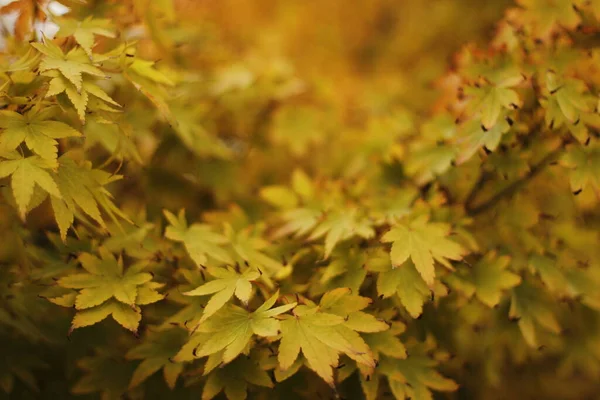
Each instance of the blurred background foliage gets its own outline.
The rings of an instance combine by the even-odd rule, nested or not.
[[[240,201],[246,211],[254,199],[246,197],[266,184],[284,180],[292,170],[276,166],[286,165],[291,157],[296,165],[324,176],[353,175],[364,169],[365,160],[348,159],[361,152],[351,150],[370,147],[375,157],[384,154],[389,160],[404,150],[392,145],[399,135],[411,134],[418,121],[430,115],[440,94],[436,81],[453,63],[453,54],[467,42],[485,44],[493,35],[494,25],[510,2],[506,1],[437,0],[417,1],[360,1],[349,5],[343,1],[328,0],[315,2],[263,0],[253,1],[136,1],[130,2],[90,1],[82,11],[88,14],[90,4],[101,15],[106,12],[116,14],[115,21],[141,41],[138,48],[145,58],[160,60],[159,66],[197,72],[195,76],[179,76],[187,85],[175,96],[179,101],[174,113],[178,120],[187,122],[176,131],[183,143],[203,153],[188,157],[189,163],[179,163],[182,149],[174,139],[153,143],[145,137],[148,152],[159,169],[148,176],[156,211],[162,207],[172,209],[184,206],[193,213],[198,199],[206,206]],[[186,168],[187,182],[181,180],[181,166]],[[174,176],[165,176],[170,168],[175,168]],[[234,151],[235,163],[227,161]],[[134,124],[139,127],[143,122],[136,118]],[[260,176],[267,173],[280,176]]]

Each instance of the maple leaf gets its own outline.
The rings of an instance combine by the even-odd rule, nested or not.
[[[324,134],[327,129],[323,124],[322,111],[314,107],[295,107],[282,107],[275,115],[270,130],[270,134],[274,142],[287,146],[294,155],[301,156],[305,154],[312,144],[320,144],[324,138]]]
[[[275,277],[282,278],[292,270],[284,268],[283,264],[269,255],[264,250],[268,248],[270,243],[264,239],[256,232],[249,228],[240,230],[236,232],[230,224],[225,224],[225,233],[235,254],[236,261],[240,263],[247,263],[253,267],[260,269],[261,272],[264,272],[263,278],[267,280],[270,276],[275,275]]]
[[[406,359],[408,355],[406,348],[397,336],[405,331],[405,325],[399,322],[394,322],[389,330],[382,332],[372,333],[364,335],[364,339],[372,350],[375,358],[378,360],[390,358],[395,359]],[[366,398],[369,400],[378,400],[379,390],[381,378],[385,376],[382,372],[380,368],[366,368],[359,364],[357,365],[347,365],[338,371],[338,379],[341,381],[348,377],[358,369],[360,373],[360,383]],[[387,378],[402,379],[397,373]]]
[[[540,333],[540,328],[546,331],[556,334],[560,334],[561,328],[550,304],[547,294],[536,288],[526,281],[512,290],[511,303],[509,311],[509,317],[517,321],[520,330],[527,344],[532,347],[538,347]]]
[[[54,43],[46,38],[43,43],[32,43],[31,45],[46,56],[42,60],[39,67],[41,72],[52,70],[58,70],[67,80],[73,84],[78,91],[82,91],[83,79],[82,74],[87,74],[100,77],[106,76],[102,71],[92,64],[86,52],[80,48],[74,48],[66,54]]]
[[[277,238],[292,234],[297,237],[307,234],[314,229],[321,220],[323,213],[321,209],[321,205],[315,199],[315,185],[307,175],[300,169],[295,169],[292,175],[291,184],[291,188],[280,185],[275,185],[263,187],[260,192],[260,196],[266,201],[272,205],[278,207],[282,211],[280,216],[285,223],[275,231],[273,236]],[[301,203],[303,206],[297,208]]]
[[[154,61],[140,59],[136,58],[129,66],[129,69],[138,75],[157,83],[163,84],[169,86],[173,86],[174,84],[173,80],[163,73],[154,67],[155,63]]]
[[[279,321],[273,317],[286,312],[295,307],[297,303],[292,303],[272,308],[279,295],[278,291],[252,313],[234,305],[229,305],[221,310],[198,327],[197,332],[211,335],[195,352],[195,357],[205,357],[222,351],[222,363],[228,363],[235,359],[247,346],[252,336],[272,337],[278,334],[280,327]]]
[[[208,273],[218,279],[216,279],[208,282],[190,291],[183,293],[188,296],[203,296],[213,294],[213,295],[206,305],[204,312],[200,320],[200,324],[226,304],[234,295],[245,304],[247,304],[252,294],[252,286],[250,281],[257,279],[261,274],[254,269],[249,268],[241,274],[237,273],[233,268],[229,267],[227,268],[208,268]]]
[[[57,143],[56,139],[68,137],[78,137],[82,134],[70,126],[64,123],[57,121],[49,120],[53,115],[56,110],[51,107],[39,110],[36,106],[22,115],[13,111],[4,110],[0,111],[0,126],[3,130],[0,140],[0,153],[7,153],[16,149],[22,142],[26,143],[27,147],[42,158],[53,161],[57,158]]]
[[[431,291],[411,260],[398,267],[394,267],[388,263],[379,268],[369,267],[370,270],[379,272],[376,285],[378,294],[386,298],[396,294],[402,304],[413,318],[418,318],[421,314],[423,310],[423,306],[431,296]]]
[[[273,384],[268,374],[259,365],[257,359],[241,357],[221,368],[216,369],[211,372],[204,386],[202,394],[202,400],[209,400],[215,397],[219,393],[223,390],[228,400],[243,400],[247,398],[248,383],[268,388],[272,388]]]
[[[308,238],[308,240],[315,240],[325,236],[325,245],[324,258],[327,259],[330,255],[337,243],[355,236],[368,239],[374,236],[375,232],[372,226],[372,222],[366,218],[359,216],[358,209],[354,209],[336,211],[327,213],[324,220],[320,222]]]
[[[41,54],[33,49],[34,48],[29,47],[26,53],[17,60],[5,65],[4,62],[0,70],[4,72],[29,71],[33,69],[35,65],[37,65],[41,58]]]
[[[129,384],[129,388],[133,388],[139,385],[162,368],[165,381],[170,389],[174,389],[179,375],[183,372],[184,364],[173,361],[173,359],[184,342],[186,337],[186,332],[178,328],[165,330],[149,331],[149,332],[143,343],[130,349],[125,356],[127,359],[142,360],[135,370]]]
[[[193,224],[188,227],[185,217],[185,210],[181,209],[177,217],[165,209],[163,212],[170,224],[165,231],[165,237],[175,241],[184,243],[187,251],[191,258],[198,266],[202,266],[206,264],[209,256],[213,259],[225,263],[233,263],[233,259],[229,254],[222,246],[228,242],[228,238],[213,231],[209,225],[199,224]]]
[[[406,347],[398,337],[406,329],[405,325],[400,322],[393,322],[388,330],[365,334],[364,337],[365,341],[372,350],[376,358],[379,359],[380,354],[390,357],[404,359],[407,357]]]
[[[448,282],[459,288],[470,298],[474,293],[480,301],[490,307],[494,307],[499,304],[504,290],[513,288],[521,282],[520,276],[506,269],[511,260],[509,256],[499,256],[494,252],[488,252],[482,259],[478,261],[470,271],[463,269],[455,276],[450,276],[446,278]],[[460,279],[464,282],[456,283],[455,279]]]
[[[507,256],[496,257],[495,252],[490,252],[479,261],[475,266],[473,270],[473,282],[475,286],[476,296],[486,305],[493,307],[499,303],[501,298],[503,289],[509,289],[518,285],[521,281],[521,277],[505,269],[512,260]]]
[[[138,306],[130,306],[116,300],[111,299],[98,306],[78,311],[74,317],[71,326],[70,331],[79,328],[93,325],[99,323],[111,315],[116,322],[125,328],[133,332],[137,332],[138,327],[141,320],[141,312]]]
[[[276,185],[272,185],[261,188],[260,193],[261,198],[273,205],[281,209],[292,209],[296,208],[299,202],[298,196],[292,190],[285,186]]]
[[[558,129],[566,124],[570,127],[574,125],[579,125],[581,119],[587,115],[590,110],[589,99],[585,92],[586,88],[583,81],[575,79],[566,79],[559,76],[554,72],[546,72],[546,89],[548,96],[540,100],[540,102],[546,110],[545,117],[546,125],[552,129]]]
[[[56,36],[61,37],[73,36],[77,42],[91,58],[92,55],[92,48],[94,45],[94,35],[97,35],[112,38],[116,37],[111,20],[107,19],[95,19],[90,16],[83,20],[71,19],[63,19],[59,20],[60,29]]]
[[[532,271],[538,274],[543,282],[552,293],[558,296],[562,297],[570,295],[571,291],[568,273],[559,267],[557,260],[551,258],[551,257],[534,254],[529,258],[529,265]]]
[[[51,195],[57,198],[61,198],[61,193],[56,183],[48,171],[52,166],[48,161],[36,156],[23,158],[17,155],[11,159],[0,161],[0,178],[6,177],[11,175],[11,187],[21,218],[24,219],[33,196],[36,185]]]
[[[319,222],[322,216],[322,211],[318,209],[304,208],[299,208],[295,209],[287,210],[280,215],[285,222],[285,224],[278,229],[274,234],[275,237],[282,237],[293,233],[295,237],[299,237],[305,235],[315,228]]]
[[[319,306],[321,312],[332,314],[344,317],[344,321],[343,325],[357,332],[367,332],[371,333],[384,331],[389,329],[389,325],[370,314],[362,311],[372,303],[372,299],[352,294],[354,292],[349,288],[343,287],[329,291],[322,296]]]
[[[346,325],[344,317],[334,314],[321,311],[320,307],[315,305],[300,305],[293,309],[293,316],[284,315],[281,324],[282,337],[279,348],[278,360],[281,369],[286,370],[291,367],[298,357],[301,350],[307,360],[308,366],[333,387],[333,368],[337,366],[340,353],[344,353],[357,362],[370,367],[375,367],[375,360],[370,349],[357,332]],[[326,294],[325,299],[326,303],[331,297]]]
[[[430,389],[449,392],[456,391],[459,386],[452,380],[444,377],[433,368],[437,365],[436,361],[431,359],[416,349],[411,349],[411,355],[405,359],[390,358],[386,357],[382,359],[378,368],[379,372],[388,377],[388,382],[391,390],[396,399],[400,400],[409,399],[433,399]]]
[[[564,283],[568,288],[568,295],[571,297],[575,297],[581,299],[581,303],[592,309],[596,310],[600,310],[600,295],[597,290],[597,288],[600,283],[600,275],[597,270],[593,269],[584,270],[579,269],[575,270],[571,270],[566,273],[566,281]]]
[[[325,267],[319,280],[326,288],[346,287],[357,293],[367,276],[367,272],[365,265],[368,260],[368,255],[360,249],[346,246],[341,246],[335,250],[331,258],[331,262]]]
[[[44,73],[44,75],[52,77],[50,81],[46,97],[55,96],[64,93],[75,108],[81,121],[85,123],[85,113],[88,107],[90,95],[105,102],[115,106],[120,107],[120,105],[104,92],[94,81],[87,77],[83,77],[81,90],[77,90],[74,84],[56,70],[51,70]]]
[[[531,24],[535,29],[535,33],[544,38],[548,37],[551,33],[560,28],[565,28],[574,29],[579,23],[581,19],[578,13],[574,8],[572,0],[555,0],[551,1],[543,0],[518,0],[518,3],[527,10],[524,15],[528,20],[527,22]]]
[[[133,85],[142,94],[155,106],[161,115],[169,124],[173,128],[178,129],[179,122],[171,110],[169,95],[164,86],[174,86],[174,82],[165,74],[153,67],[155,62],[135,58],[126,64],[126,68],[124,75]]]
[[[586,147],[577,145],[568,146],[566,152],[561,158],[561,163],[569,169],[571,191],[576,194],[590,186],[594,188],[600,187],[600,147],[595,141]]]
[[[428,285],[432,287],[435,277],[434,260],[452,270],[452,267],[448,260],[460,260],[465,251],[459,244],[447,238],[452,228],[448,224],[428,222],[428,216],[421,216],[407,223],[396,225],[381,238],[382,242],[392,242],[392,247],[390,255],[393,266],[400,266],[410,257],[418,271]]]
[[[225,159],[230,159],[233,153],[226,143],[213,134],[197,120],[206,112],[199,106],[193,107],[172,107],[173,116],[178,122],[176,128],[176,132],[186,146],[191,150],[201,157],[212,156]]]
[[[79,310],[96,306],[113,297],[123,303],[133,306],[136,302],[138,286],[150,281],[153,277],[150,273],[142,272],[146,265],[142,263],[132,266],[124,270],[122,259],[116,260],[112,254],[100,247],[101,260],[87,253],[82,254],[79,258],[81,264],[87,272],[69,275],[58,280],[59,285],[66,288],[80,289],[75,302],[75,308]]]
[[[437,176],[440,176],[450,169],[453,161],[456,157],[456,149],[449,146],[437,143],[429,145],[419,145],[412,148],[410,153],[410,157],[406,162],[406,173],[412,176],[416,175],[417,183],[424,184],[432,180]]]
[[[135,308],[135,304],[147,304],[161,299],[151,295],[155,290],[156,286],[149,286],[142,292],[138,290],[152,280],[152,274],[143,271],[147,263],[140,263],[130,266],[125,272],[122,259],[115,259],[111,253],[100,247],[100,259],[88,253],[83,253],[79,258],[80,263],[87,272],[68,275],[58,280],[58,284],[63,288],[80,289],[75,299],[75,307],[78,311],[73,321],[72,329],[93,324],[102,320],[110,314],[122,325],[130,330],[135,331],[139,322],[139,312]],[[90,309],[85,312],[80,311]],[[108,301],[112,299],[117,301]]]
[[[458,147],[459,154],[456,160],[456,164],[462,164],[470,159],[480,148],[484,148],[492,152],[496,150],[500,143],[503,135],[510,130],[510,124],[507,120],[503,119],[493,125],[492,129],[487,129],[480,124],[477,120],[471,120],[464,124],[460,129],[461,137],[457,138],[456,143]]]
[[[53,199],[52,204],[57,222],[60,229],[62,239],[65,240],[67,232],[79,208],[104,228],[105,224],[100,211],[100,206],[118,226],[116,216],[130,222],[128,217],[113,204],[111,195],[104,186],[114,181],[121,179],[121,176],[96,169],[92,169],[90,161],[79,165],[66,154],[58,158],[59,168],[54,176],[62,195],[62,199]]]
[[[474,112],[479,112],[481,116],[481,123],[486,130],[491,129],[497,122],[504,110],[510,110],[520,108],[521,102],[517,92],[506,85],[484,85],[477,87],[469,87],[465,90],[465,94],[473,97],[470,104],[470,109]]]

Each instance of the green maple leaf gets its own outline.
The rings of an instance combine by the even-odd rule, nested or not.
[[[48,97],[55,96],[64,93],[75,108],[81,121],[85,123],[85,113],[88,107],[90,96],[94,97],[112,105],[119,107],[121,106],[109,96],[91,79],[84,76],[83,78],[81,90],[77,90],[74,84],[57,71],[53,70],[44,73],[44,75],[51,77],[48,90],[45,96]]]
[[[370,367],[375,367],[375,360],[371,351],[365,342],[356,331],[346,326],[344,317],[330,313],[322,312],[319,306],[313,305],[300,305],[295,308],[292,316],[282,316],[281,327],[282,337],[279,348],[278,360],[281,369],[286,370],[292,366],[302,351],[308,363],[309,368],[313,370],[331,386],[333,386],[333,368],[337,366],[340,353],[344,353],[357,362]]]
[[[448,224],[428,222],[428,216],[421,216],[407,223],[399,224],[394,227],[381,238],[382,242],[392,242],[392,247],[390,255],[393,266],[400,266],[410,257],[418,271],[428,285],[432,287],[435,277],[434,260],[452,270],[452,267],[448,260],[460,260],[465,251],[459,244],[447,238],[452,228]]]
[[[416,175],[417,183],[423,184],[433,180],[436,176],[440,176],[450,169],[453,161],[456,157],[456,149],[446,144],[436,144],[417,144],[411,148],[406,164],[406,171],[408,175],[412,176]]]
[[[371,333],[385,331],[389,329],[389,325],[370,314],[362,311],[372,303],[372,299],[352,294],[353,290],[346,287],[342,287],[330,291],[322,296],[319,307],[322,312],[337,315],[345,318],[343,325],[355,331]]]
[[[298,197],[294,191],[289,188],[285,186],[279,185],[273,185],[261,188],[260,193],[261,198],[266,201],[272,205],[284,210],[287,209],[293,209],[297,207],[299,202]]]
[[[501,256],[497,257],[493,251],[485,255],[474,267],[472,280],[475,286],[476,296],[485,304],[491,307],[496,306],[500,301],[502,295],[502,291],[517,286],[521,281],[521,277],[505,269],[510,263],[510,257],[506,256]]]
[[[368,260],[367,254],[360,249],[346,246],[341,246],[335,250],[331,258],[331,262],[323,269],[323,273],[319,280],[321,284],[328,288],[345,287],[350,288],[353,292],[358,292],[360,287],[363,283],[367,275],[365,264]]]
[[[80,263],[87,272],[73,274],[59,279],[58,283],[61,287],[80,290],[75,299],[75,308],[79,310],[74,319],[72,329],[93,324],[105,318],[110,314],[122,325],[128,329],[135,331],[137,327],[139,311],[134,307],[139,304],[146,304],[162,299],[155,290],[157,285],[149,285],[152,278],[151,274],[142,270],[146,267],[146,263],[138,263],[124,270],[122,259],[115,259],[111,253],[100,247],[100,259],[88,253],[83,253],[79,258]],[[121,313],[125,324],[116,314]],[[120,302],[126,307],[120,307]],[[90,309],[86,312],[80,311]],[[112,299],[117,301],[108,301]]]
[[[526,20],[522,22],[533,26],[536,34],[545,37],[555,30],[561,28],[565,28],[574,29],[581,21],[579,14],[573,7],[573,1],[569,0],[555,0],[551,1],[543,0],[518,0],[518,3],[527,10],[524,13]]]
[[[22,115],[12,111],[4,110],[0,111],[0,127],[3,131],[0,137],[0,153],[7,153],[13,151],[24,141],[28,148],[41,157],[48,160],[56,160],[57,156],[57,143],[56,139],[68,137],[74,137],[81,136],[81,133],[64,123],[56,121],[48,120],[53,116],[55,109],[51,107],[40,110],[35,107]]]
[[[60,231],[62,239],[65,240],[67,232],[77,214],[79,209],[103,227],[106,227],[100,211],[101,208],[118,226],[117,217],[130,221],[128,217],[116,207],[112,201],[112,196],[105,187],[109,183],[119,180],[121,176],[96,169],[92,169],[90,161],[78,164],[66,154],[58,158],[59,166],[54,176],[62,195],[61,199],[52,198],[52,205]]]
[[[595,140],[586,147],[578,145],[567,146],[567,151],[561,159],[563,165],[570,169],[570,185],[573,192],[578,193],[590,186],[596,188],[600,187],[600,147]]]
[[[370,267],[370,269],[379,272],[376,285],[379,295],[385,298],[392,296],[396,294],[402,304],[413,318],[418,318],[421,314],[423,310],[423,306],[431,297],[431,290],[417,270],[413,262],[409,261],[402,265],[394,268],[389,262],[379,267]]]
[[[503,119],[495,123],[492,128],[488,129],[484,127],[476,120],[471,120],[465,123],[460,129],[461,135],[456,142],[459,150],[459,154],[456,160],[456,164],[462,164],[471,158],[482,147],[492,152],[496,150],[500,143],[503,135],[510,130],[510,125],[507,120]]]
[[[274,118],[270,129],[270,133],[275,143],[286,145],[295,156],[301,156],[305,154],[312,144],[318,144],[323,141],[324,134],[326,129],[323,125],[322,112],[315,107],[284,107],[277,112]]]
[[[11,176],[11,187],[21,218],[24,219],[33,196],[36,185],[51,195],[57,198],[61,198],[61,193],[56,183],[49,172],[49,170],[52,166],[48,160],[45,160],[37,156],[33,156],[25,158],[15,155],[12,159],[0,161],[0,178]]]
[[[509,256],[497,256],[495,252],[488,252],[482,259],[477,262],[471,270],[463,269],[459,271],[455,275],[451,275],[446,278],[449,283],[470,297],[474,295],[482,302],[489,307],[494,307],[500,303],[504,290],[510,289],[518,285],[522,281],[520,276],[506,269],[511,260]],[[455,282],[460,279],[463,282]]]
[[[215,397],[219,393],[223,391],[229,400],[245,400],[247,396],[248,384],[251,384],[268,388],[272,388],[273,384],[268,374],[259,365],[257,359],[241,357],[221,368],[216,369],[212,371],[204,385],[202,396],[202,400],[209,400]]]
[[[142,344],[134,347],[126,353],[126,359],[142,360],[135,370],[129,384],[129,388],[133,388],[139,385],[155,373],[161,369],[166,383],[172,390],[175,386],[178,378],[183,371],[184,365],[173,360],[179,349],[184,342],[186,337],[186,332],[178,328],[173,329],[150,331]]]
[[[532,255],[529,260],[529,264],[532,270],[538,274],[550,291],[556,295],[561,297],[569,294],[569,284],[567,274],[557,265],[557,261],[547,256],[537,255]]]
[[[365,334],[364,337],[365,341],[372,350],[376,358],[379,359],[381,354],[390,357],[404,359],[407,357],[406,347],[398,337],[398,335],[402,334],[406,329],[405,325],[400,322],[393,322],[388,330],[384,331]]]
[[[588,114],[591,108],[588,102],[588,97],[585,93],[586,87],[583,81],[574,79],[566,79],[559,77],[555,72],[546,72],[546,89],[549,95],[540,101],[546,110],[545,119],[547,126],[557,129],[566,124],[570,126],[579,124],[582,116]]]
[[[199,118],[205,113],[201,105],[194,107],[172,107],[172,112],[178,123],[175,130],[180,138],[187,147],[201,157],[213,156],[225,159],[230,159],[233,154],[231,150],[226,144],[199,122]]]
[[[472,112],[476,112],[480,113],[481,119],[481,125],[488,130],[492,128],[497,122],[501,115],[508,110],[516,109],[520,107],[521,101],[516,91],[504,85],[484,85],[477,87],[469,87],[465,90],[465,94],[473,97],[469,105]]]
[[[532,347],[538,347],[540,329],[556,334],[560,334],[561,328],[550,304],[547,294],[524,281],[521,285],[513,289],[509,313],[509,317],[518,320],[518,325],[523,336],[528,345]]]
[[[105,76],[103,72],[91,63],[90,59],[86,52],[80,48],[75,48],[71,50],[66,54],[55,44],[51,40],[45,39],[43,43],[32,43],[31,45],[45,56],[40,63],[39,67],[41,72],[52,70],[58,70],[67,80],[73,84],[78,91],[82,90],[83,79],[82,74],[86,74],[101,77]]]
[[[141,312],[138,306],[130,306],[116,300],[112,299],[98,306],[78,311],[75,315],[72,322],[70,330],[93,325],[102,321],[110,315],[119,324],[125,328],[133,332],[137,332],[138,327],[141,320]]]
[[[184,244],[189,255],[198,266],[203,266],[208,262],[209,256],[213,259],[225,263],[234,263],[230,254],[221,246],[229,242],[226,237],[213,231],[209,225],[199,224],[193,224],[188,227],[185,217],[185,212],[182,208],[177,217],[165,209],[163,212],[170,224],[165,231],[165,237]]]
[[[234,295],[245,304],[247,304],[252,294],[252,285],[250,281],[257,279],[261,274],[254,269],[250,268],[240,274],[233,269],[229,267],[227,268],[208,268],[209,274],[217,278],[202,285],[190,291],[183,293],[188,296],[203,296],[211,294],[213,295],[206,305],[204,312],[200,320],[200,324],[216,312],[228,302]]]
[[[232,304],[223,308],[217,313],[206,321],[200,324],[197,330],[200,334],[210,334],[209,339],[203,342],[195,352],[195,357],[205,357],[222,351],[222,363],[228,363],[235,359],[247,346],[254,334],[263,337],[273,337],[277,335],[280,329],[280,322],[273,317],[286,312],[295,307],[296,303],[287,304],[279,307],[272,308],[279,295],[278,291],[254,312],[249,312]]]
[[[241,264],[247,263],[265,273],[263,277],[270,285],[269,277],[273,275],[278,278],[282,278],[291,272],[290,268],[284,268],[282,262],[275,259],[264,251],[271,244],[260,236],[250,228],[234,231],[230,224],[225,224],[225,234],[228,238],[235,255],[236,261]]]
[[[97,35],[112,38],[116,37],[112,23],[109,19],[93,19],[92,17],[88,17],[84,20],[70,19],[65,19],[59,20],[60,29],[57,34],[57,37],[62,37],[73,36],[77,42],[85,51],[89,56],[93,56],[91,51],[94,44],[94,35]]]
[[[122,259],[115,259],[113,255],[100,247],[100,259],[88,253],[82,254],[79,258],[80,263],[87,272],[74,274],[59,279],[58,284],[64,288],[80,289],[75,302],[75,308],[80,310],[96,306],[114,297],[120,302],[130,305],[136,304],[137,292],[139,286],[152,280],[152,275],[147,272],[142,272],[145,267],[145,263],[140,263],[124,270]]]
[[[597,270],[591,268],[586,270],[577,269],[568,271],[565,275],[566,279],[564,283],[568,288],[568,295],[571,297],[576,297],[581,299],[581,303],[595,310],[600,310],[600,295],[597,289],[600,284],[600,275]]]
[[[334,211],[326,214],[325,219],[319,223],[308,238],[308,240],[315,240],[325,236],[325,241],[324,258],[327,259],[338,242],[357,236],[367,239],[373,237],[375,233],[371,221],[364,217],[359,216],[358,210],[354,208],[347,210]]]
[[[11,72],[32,70],[39,61],[42,56],[37,52],[31,48],[28,48],[26,53],[17,60],[16,61],[12,60],[8,65],[4,63],[10,61],[7,59],[3,60],[2,65],[0,68],[0,71],[5,72]]]
[[[446,378],[434,369],[438,363],[420,352],[419,349],[410,349],[411,355],[405,359],[401,359],[384,357],[380,362],[378,369],[381,374],[387,376],[390,389],[397,400],[411,399],[416,400],[429,400],[433,398],[431,390],[451,392],[457,390],[458,386],[453,380]]]
[[[129,66],[129,70],[142,77],[150,80],[157,83],[169,86],[173,86],[174,84],[173,80],[171,79],[165,74],[154,67],[155,63],[154,61],[140,59],[136,58]]]
[[[275,237],[283,237],[292,234],[296,237],[299,237],[307,234],[317,226],[322,216],[322,211],[318,209],[306,208],[299,208],[295,209],[287,210],[280,215],[285,222],[274,234]]]
[[[315,185],[311,180],[302,170],[295,169],[292,176],[291,188],[280,185],[275,185],[264,187],[260,190],[260,195],[265,201],[281,210],[280,216],[285,223],[275,231],[274,237],[282,237],[291,234],[295,237],[299,237],[307,234],[315,228],[320,221],[323,214],[321,210],[321,206],[319,202],[315,200]],[[302,204],[302,207],[296,207]]]

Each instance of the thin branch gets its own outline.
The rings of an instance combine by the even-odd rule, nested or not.
[[[488,178],[484,178],[485,173],[480,176],[480,179],[475,186],[480,188],[475,189],[470,193],[469,197],[471,201],[466,201],[466,210],[469,216],[475,216],[486,211],[494,206],[504,198],[512,196],[539,174],[547,166],[552,163],[555,159],[564,149],[564,145],[561,145],[544,157],[539,163],[532,167],[528,173],[522,178],[512,183],[479,205],[475,206],[472,205],[475,195]]]
[[[466,199],[465,200],[465,209],[469,212],[474,208],[473,205],[476,199],[477,195],[483,188],[486,182],[491,178],[491,174],[487,171],[483,171],[476,182],[473,186]]]

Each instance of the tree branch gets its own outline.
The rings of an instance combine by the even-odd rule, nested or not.
[[[544,157],[539,163],[532,167],[528,173],[522,178],[512,183],[492,196],[492,197],[480,204],[475,206],[473,204],[476,195],[489,177],[484,171],[478,181],[469,195],[465,204],[465,208],[468,215],[475,216],[489,209],[506,197],[510,197],[517,192],[543,170],[548,165],[554,161],[556,157],[563,151],[564,147],[562,144]]]

